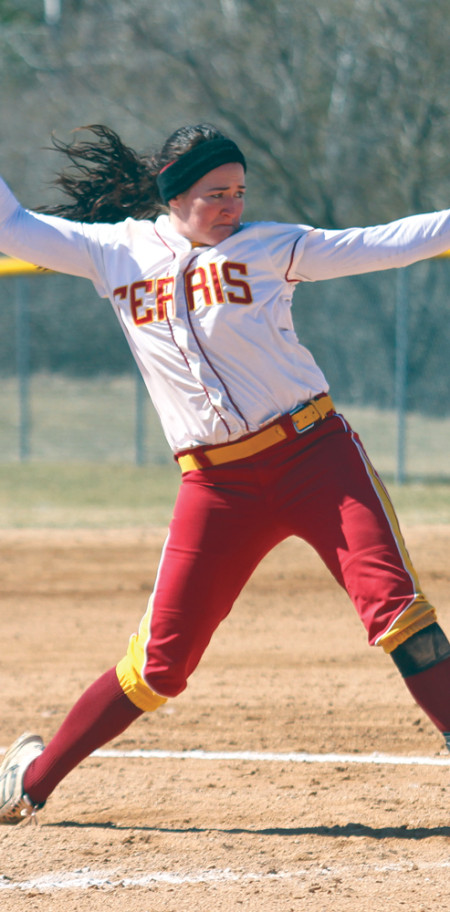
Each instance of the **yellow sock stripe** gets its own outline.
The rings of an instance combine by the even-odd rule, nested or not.
[[[149,637],[153,601],[150,597],[147,609],[140,623],[138,634],[133,634],[130,638],[126,656],[117,664],[116,671],[121,688],[133,703],[144,711],[152,711],[168,700],[152,691],[143,679],[143,672],[146,662],[146,648]]]
[[[167,698],[160,696],[151,690],[137,673],[134,665],[128,654],[116,665],[116,671],[120,686],[132,703],[144,711],[154,711],[161,705],[166,702]]]
[[[427,601],[425,597],[422,595],[417,597],[414,601],[395,621],[389,630],[377,640],[376,645],[381,645],[386,653],[390,653],[408,639],[409,637],[428,626],[437,620],[435,609]]]
[[[376,640],[376,645],[381,645],[388,654],[408,639],[411,635],[428,626],[436,620],[436,611],[427,600],[421,590],[417,573],[412,562],[400,529],[399,522],[391,500],[386,489],[371,463],[363,447],[355,440],[369,476],[389,522],[403,562],[414,584],[415,597],[399,617],[394,620],[390,628]]]

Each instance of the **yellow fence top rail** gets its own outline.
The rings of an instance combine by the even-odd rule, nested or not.
[[[9,276],[22,275],[31,273],[42,274],[48,273],[51,271],[14,257],[0,256],[0,276]]]

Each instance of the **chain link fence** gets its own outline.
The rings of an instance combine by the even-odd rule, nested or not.
[[[98,298],[89,282],[60,275],[32,273],[0,276],[0,401],[1,461],[90,462],[165,464],[173,460],[161,431],[159,423],[109,302]],[[399,270],[298,287],[293,310],[298,336],[312,351],[327,376],[335,402],[357,430],[377,468],[383,474],[397,480],[450,481],[450,407],[448,394],[450,379],[450,339],[449,298],[450,259],[442,258]]]

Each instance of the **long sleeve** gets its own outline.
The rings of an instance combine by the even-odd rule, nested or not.
[[[439,212],[412,216],[379,226],[338,230],[313,229],[309,232],[298,250],[290,271],[290,278],[311,281],[335,278],[407,266],[417,261],[439,255],[450,249],[450,209]]]
[[[91,226],[56,217],[44,215],[26,210],[19,203],[4,181],[0,177],[0,250],[4,253],[52,270],[87,278],[95,282],[99,279],[89,244],[89,238]]]

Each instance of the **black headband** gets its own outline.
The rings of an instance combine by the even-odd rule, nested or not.
[[[162,201],[166,204],[176,196],[189,188],[208,172],[224,164],[238,162],[246,169],[246,163],[244,155],[233,141],[226,138],[217,138],[198,144],[179,158],[162,169],[157,178],[157,185]]]

